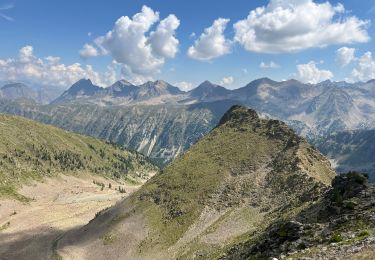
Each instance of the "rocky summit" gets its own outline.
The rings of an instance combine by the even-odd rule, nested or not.
[[[248,241],[264,233],[278,221],[296,216],[318,201],[327,190],[335,175],[328,161],[302,138],[298,136],[285,124],[276,120],[267,120],[259,118],[256,112],[243,106],[233,106],[222,118],[218,126],[162,171],[151,179],[136,192],[113,207],[101,212],[89,224],[78,230],[72,230],[56,242],[56,254],[66,259],[120,259],[158,259],[199,258],[204,259],[220,257],[235,245]]]

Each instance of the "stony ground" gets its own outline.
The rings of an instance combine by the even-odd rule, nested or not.
[[[82,226],[88,223],[95,215],[99,211],[112,205],[138,188],[140,186],[130,186],[129,184],[119,183],[99,177],[95,177],[96,183],[105,183],[103,190],[100,185],[94,184],[92,175],[84,178],[79,178],[64,175],[57,178],[48,178],[42,183],[36,182],[22,188],[19,192],[23,195],[33,200],[27,203],[23,203],[15,200],[4,199],[0,200],[0,259],[51,259],[53,253],[54,241],[60,236],[68,231]],[[127,193],[121,193],[117,190],[119,186],[125,189]],[[108,187],[111,182],[111,188]]]

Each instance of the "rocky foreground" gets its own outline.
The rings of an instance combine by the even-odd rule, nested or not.
[[[262,236],[248,242],[232,248],[227,255],[221,258],[226,259],[268,258],[269,257],[293,259],[373,259],[375,251],[375,186],[368,182],[368,176],[354,172],[349,173],[337,176],[332,182],[332,186],[319,201],[300,213],[294,218],[276,223],[270,227]]]

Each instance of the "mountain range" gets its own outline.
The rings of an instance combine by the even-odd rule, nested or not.
[[[287,122],[301,134],[308,137],[325,135],[334,131],[361,129],[366,129],[372,126],[375,120],[374,114],[375,106],[373,99],[375,95],[375,81],[370,81],[363,83],[352,83],[324,81],[318,84],[304,84],[296,80],[290,80],[279,82],[267,78],[263,78],[253,81],[241,88],[233,90],[206,81],[188,92],[184,92],[164,81],[159,80],[136,86],[124,80],[117,82],[107,88],[96,87],[90,80],[80,80],[51,104],[65,104],[69,102],[83,104],[95,104],[103,106],[123,105],[121,106],[174,104],[185,105],[223,100],[232,100],[253,108],[269,117],[279,119]]]
[[[0,99],[3,99],[16,101],[16,100],[24,102],[34,102],[38,104],[47,104],[51,102],[59,96],[62,92],[60,88],[56,87],[45,86],[40,88],[34,88],[30,87],[25,84],[21,83],[8,83],[0,87]]]
[[[140,85],[133,85],[123,79],[106,88],[96,86],[88,79],[81,79],[48,105],[32,104],[18,100],[4,98],[0,100],[0,111],[24,116],[73,131],[98,137],[138,151],[150,157],[160,165],[165,165],[183,152],[214,127],[226,110],[235,104],[243,104],[256,110],[262,117],[283,120],[299,134],[307,138],[312,143],[335,132],[372,129],[375,124],[375,81],[354,83],[325,81],[317,84],[305,84],[295,80],[277,82],[268,78],[262,78],[253,81],[241,88],[233,90],[206,81],[190,91],[185,92],[162,80],[150,81]]]

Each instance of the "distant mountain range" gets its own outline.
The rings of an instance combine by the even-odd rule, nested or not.
[[[47,104],[55,99],[62,93],[61,88],[53,87],[46,87],[36,89],[28,86],[22,83],[8,83],[0,87],[0,99],[4,99],[8,100],[28,102],[34,102],[40,104]]]
[[[94,85],[90,80],[80,80],[53,102],[52,104],[65,104],[69,103],[90,104],[105,106],[121,105],[125,106],[170,104],[185,105],[223,100],[232,100],[251,107],[268,116],[288,122],[301,134],[308,137],[323,135],[336,131],[359,129],[366,129],[372,126],[375,121],[375,81],[352,84],[344,82],[337,82],[325,81],[318,84],[304,84],[295,80],[291,80],[279,82],[266,78],[262,78],[253,81],[241,88],[233,90],[229,90],[221,86],[206,81],[188,92],[184,92],[168,83],[160,80],[136,86],[124,80],[115,83],[106,89]]]
[[[160,164],[164,165],[183,152],[214,127],[227,109],[234,104],[241,104],[253,108],[264,118],[272,118],[284,121],[298,133],[312,142],[336,132],[373,129],[375,125],[375,80],[361,83],[334,82],[326,81],[316,84],[305,84],[295,80],[277,82],[267,78],[261,78],[253,81],[241,88],[233,90],[205,81],[195,88],[186,92],[162,80],[150,81],[140,85],[134,85],[124,80],[119,81],[106,88],[96,86],[88,79],[83,79],[77,82],[48,105],[33,104],[6,97],[0,100],[0,111],[24,116],[70,130],[115,142],[148,155]]]
[[[143,102],[155,104],[168,103],[175,100],[176,96],[183,94],[184,92],[164,81],[160,80],[152,82],[150,81],[138,86],[136,86],[124,80],[117,81],[112,85],[106,88],[99,87],[93,84],[90,79],[82,79],[74,84],[59,97],[51,103],[54,104],[63,104],[69,102],[75,103],[73,102],[104,105],[132,105]]]

